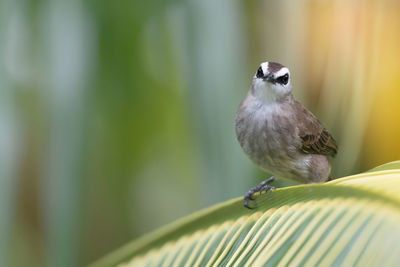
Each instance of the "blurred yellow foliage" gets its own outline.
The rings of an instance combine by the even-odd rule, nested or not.
[[[333,176],[338,177],[360,172],[382,163],[400,159],[400,19],[400,2],[393,0],[232,1],[228,0],[183,1],[179,0],[124,1],[40,0],[5,0],[0,3],[0,220],[0,265],[9,266],[77,266],[88,263],[131,239],[195,210],[240,195],[267,175],[256,168],[241,151],[234,133],[235,112],[251,83],[251,79],[261,61],[278,61],[290,68],[296,97],[317,115],[339,143],[339,153],[333,163]]]

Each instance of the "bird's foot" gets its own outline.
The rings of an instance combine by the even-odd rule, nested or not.
[[[267,192],[270,190],[276,189],[275,187],[270,185],[270,183],[274,181],[276,177],[272,176],[271,177],[262,182],[256,186],[252,188],[245,194],[244,199],[244,206],[247,208],[251,209],[253,208],[249,206],[249,200],[253,200],[255,199],[253,196],[254,193],[259,192],[260,194],[260,196],[263,191]]]

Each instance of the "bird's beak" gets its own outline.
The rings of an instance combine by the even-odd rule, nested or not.
[[[264,77],[263,80],[266,81],[273,83],[275,83],[274,77],[272,73],[270,73]]]

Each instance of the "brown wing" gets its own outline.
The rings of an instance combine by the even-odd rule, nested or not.
[[[314,115],[298,102],[296,101],[295,105],[297,117],[297,121],[299,126],[299,136],[302,140],[302,144],[300,149],[305,153],[312,154],[319,154],[326,155],[335,156],[338,150],[336,142],[329,132],[325,129]]]

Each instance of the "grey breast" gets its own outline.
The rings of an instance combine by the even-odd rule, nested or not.
[[[277,108],[270,109],[264,105],[260,105],[256,100],[247,97],[239,108],[236,119],[236,131],[239,143],[248,156],[258,165],[266,171],[287,173],[291,167],[290,161],[294,161],[299,154],[297,147],[299,142],[296,131],[295,123],[292,122],[293,118],[290,113],[290,107],[282,104]]]

